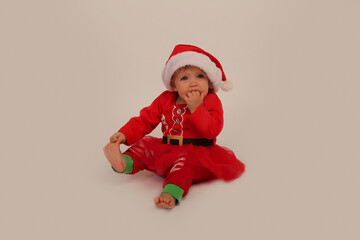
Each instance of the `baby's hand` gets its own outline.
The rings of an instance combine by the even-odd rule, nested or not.
[[[188,93],[184,99],[186,102],[191,113],[193,113],[203,102],[204,97],[205,99],[206,94],[205,92],[201,93],[199,92],[201,91],[192,91]]]
[[[120,132],[117,132],[110,137],[110,141],[111,143],[115,143],[124,144],[126,142],[126,138],[124,134]]]

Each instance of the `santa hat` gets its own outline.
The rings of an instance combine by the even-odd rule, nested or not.
[[[195,46],[189,45],[185,45],[181,44],[176,46],[175,47],[164,67],[162,74],[162,79],[165,85],[168,90],[173,91],[173,90],[170,84],[172,76],[176,70],[182,67],[189,65],[197,67],[203,70],[207,75],[213,86],[214,92],[217,92],[220,88],[225,91],[228,91],[232,89],[232,84],[227,80],[221,65],[219,61],[213,56],[207,52]]]

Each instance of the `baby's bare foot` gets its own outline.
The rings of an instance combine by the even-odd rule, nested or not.
[[[112,166],[116,171],[120,172],[124,172],[126,168],[125,163],[125,159],[124,161],[123,155],[120,150],[120,144],[118,143],[109,143],[103,148],[105,155]]]
[[[165,208],[170,209],[174,207],[175,205],[175,198],[171,195],[168,193],[161,193],[160,197],[156,197],[154,200],[155,203],[157,207],[161,208]]]

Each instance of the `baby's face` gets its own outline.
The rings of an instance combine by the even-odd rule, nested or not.
[[[205,93],[205,95],[207,95],[209,90],[209,80],[205,72],[201,70],[202,69],[195,67],[191,66],[182,70],[175,76],[173,90],[178,92],[179,96],[183,99],[189,92],[193,91],[197,91],[201,93]]]

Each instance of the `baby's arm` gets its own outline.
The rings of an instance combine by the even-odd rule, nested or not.
[[[191,115],[188,119],[188,123],[199,133],[205,138],[209,139],[213,139],[217,137],[217,136],[221,131],[223,127],[223,111],[221,102],[215,93],[211,93],[213,94],[208,94],[204,100],[203,104],[196,108],[196,109]]]
[[[136,142],[155,129],[161,120],[161,111],[164,101],[168,100],[172,95],[169,91],[165,91],[153,101],[151,105],[142,109],[139,114],[141,115],[131,118],[118,132],[124,133],[122,134],[126,136],[125,142],[124,143],[129,146]]]

